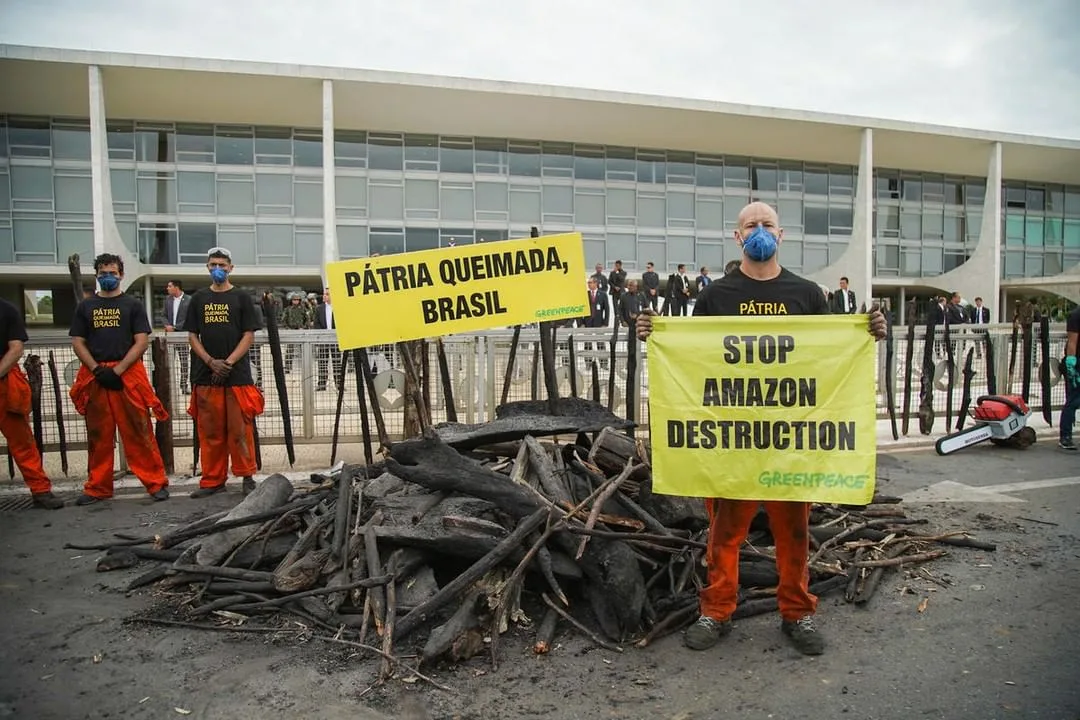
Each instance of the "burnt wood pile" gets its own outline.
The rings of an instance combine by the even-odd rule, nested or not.
[[[300,621],[332,641],[363,648],[384,659],[383,676],[391,675],[401,654],[417,654],[421,668],[438,660],[460,661],[482,652],[497,666],[503,634],[518,626],[536,653],[548,653],[558,632],[581,633],[603,647],[620,651],[627,643],[642,647],[689,624],[697,615],[697,594],[705,579],[704,555],[708,521],[703,500],[653,494],[649,448],[626,432],[632,425],[593,401],[562,398],[554,415],[547,400],[500,405],[497,420],[480,425],[446,424],[427,429],[422,436],[394,444],[369,465],[348,465],[295,485],[283,475],[271,475],[234,508],[157,536],[119,537],[107,544],[69,547],[106,551],[98,560],[99,571],[129,568],[149,560],[128,588],[167,588],[168,623],[210,628],[269,629]],[[811,590],[819,595],[841,590],[856,605],[869,601],[890,569],[919,567],[954,547],[995,548],[964,533],[937,533],[906,514],[898,498],[879,497],[867,507],[815,506],[812,513]],[[741,553],[739,618],[775,610],[777,578],[767,520],[760,514]]]

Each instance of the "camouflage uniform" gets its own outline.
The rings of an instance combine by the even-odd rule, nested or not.
[[[282,329],[297,330],[310,328],[310,317],[306,305],[303,301],[303,296],[298,293],[290,293],[288,303],[281,313],[279,324]],[[294,357],[298,349],[295,343],[288,343],[285,361],[285,371],[290,373]],[[293,302],[297,300],[301,302]]]

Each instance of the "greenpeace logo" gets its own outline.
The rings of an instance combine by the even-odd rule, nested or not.
[[[563,316],[567,314],[582,315],[585,313],[585,304],[571,306],[563,306],[554,308],[540,309],[535,312],[535,317],[540,318],[555,316]]]

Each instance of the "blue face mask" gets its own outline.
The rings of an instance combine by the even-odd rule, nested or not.
[[[772,258],[777,250],[777,241],[775,236],[760,224],[743,240],[743,252],[749,259],[759,262],[763,262]]]
[[[108,274],[104,274],[97,277],[98,282],[101,289],[106,292],[111,292],[117,289],[120,283],[120,279],[116,275]]]
[[[210,274],[212,281],[216,284],[223,284],[228,278],[228,272],[224,269],[219,267],[215,267],[210,270]]]

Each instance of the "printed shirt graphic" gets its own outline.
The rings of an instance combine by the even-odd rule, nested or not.
[[[771,281],[755,281],[738,272],[714,281],[700,295],[694,313],[699,319],[654,318],[654,331],[648,342],[650,373],[650,420],[654,457],[654,491],[679,495],[756,500],[785,500],[866,503],[872,495],[876,457],[876,416],[873,376],[874,344],[864,317],[847,315],[819,319],[799,316],[829,314],[827,299],[816,285],[785,270]]]
[[[75,310],[69,336],[85,338],[95,360],[99,362],[114,362],[122,360],[134,343],[135,334],[143,333],[149,335],[151,328],[143,304],[130,296],[123,294],[115,297],[104,298],[96,295],[82,300]]]
[[[238,345],[244,333],[258,329],[253,300],[247,292],[235,287],[225,292],[215,292],[205,287],[194,294],[187,314],[186,327],[188,331],[198,336],[209,355],[216,359],[226,359]],[[229,386],[253,385],[249,356],[245,354],[234,366],[224,385]],[[208,367],[195,353],[191,353],[191,381],[193,385],[202,386],[211,385],[212,374]]]

